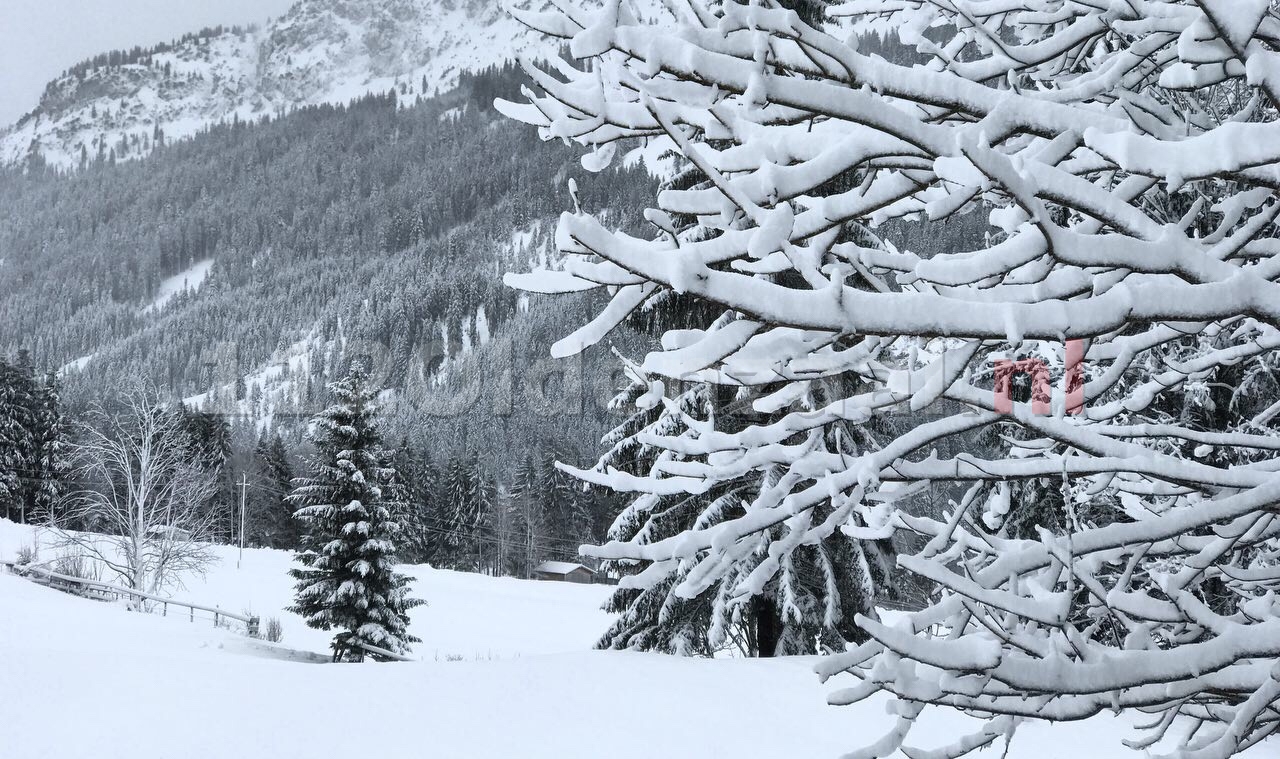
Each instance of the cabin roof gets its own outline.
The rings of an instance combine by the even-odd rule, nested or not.
[[[589,568],[577,563],[557,561],[544,561],[535,568],[535,572],[538,572],[550,574],[567,575],[579,569],[591,572]]]

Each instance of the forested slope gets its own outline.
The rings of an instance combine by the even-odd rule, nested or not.
[[[112,165],[103,161],[69,177],[50,170],[0,173],[0,259],[0,351],[27,347],[44,361],[60,364],[93,354],[72,385],[108,386],[141,375],[178,396],[190,396],[263,365],[275,350],[310,336],[377,343],[392,351],[403,370],[416,358],[459,354],[466,340],[478,341],[476,311],[493,332],[517,310],[517,295],[503,288],[494,273],[520,257],[537,259],[555,215],[571,206],[564,180],[576,176],[583,202],[594,207],[636,208],[652,186],[642,170],[629,169],[592,176],[578,167],[574,156],[557,144],[540,142],[489,110],[492,95],[513,80],[508,71],[471,78],[455,93],[408,108],[392,95],[366,98],[347,107],[315,106],[269,123],[219,125],[197,139],[163,148],[148,160]],[[160,309],[144,310],[156,297],[162,281],[211,258],[210,276],[197,293],[175,296]]]
[[[576,460],[609,428],[604,405],[616,387],[612,360],[603,347],[574,369],[548,360],[549,346],[590,310],[589,295],[579,305],[545,304],[502,287],[499,271],[545,260],[556,215],[573,207],[566,181],[575,178],[581,204],[632,221],[654,182],[643,168],[623,168],[590,175],[560,143],[545,143],[492,111],[493,96],[514,93],[520,79],[510,69],[465,76],[459,88],[436,99],[400,100],[393,94],[362,99],[347,107],[313,106],[276,120],[219,125],[192,140],[167,145],[146,159],[124,163],[98,162],[70,175],[41,165],[0,174],[0,355],[27,348],[44,369],[64,368],[65,398],[72,412],[140,381],[164,394],[227,417],[245,449],[269,427],[280,431],[291,449],[300,439],[300,421],[326,405],[324,384],[360,359],[386,391],[392,437],[440,461],[481,452],[490,472],[505,473],[527,455],[543,461],[554,451]],[[209,260],[208,273],[197,290],[184,276]]]

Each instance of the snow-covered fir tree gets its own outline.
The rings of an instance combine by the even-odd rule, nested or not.
[[[445,543],[446,559],[451,566],[477,571],[481,568],[483,551],[482,534],[486,517],[488,489],[482,463],[475,452],[452,457],[444,477],[444,490],[446,495],[447,515]]]
[[[448,534],[441,514],[442,506],[445,502],[441,492],[441,475],[427,449],[416,451],[406,438],[397,450],[394,462],[397,474],[404,484],[404,495],[401,512],[395,515],[402,527],[401,554],[408,562],[440,564],[440,560],[446,555],[443,544]]]
[[[557,238],[564,265],[507,277],[513,286],[547,294],[607,290],[610,304],[552,351],[566,357],[600,341],[633,313],[674,292],[712,304],[719,313],[696,326],[669,330],[639,366],[653,386],[643,397],[681,414],[676,429],[637,438],[659,450],[647,472],[608,466],[576,472],[586,480],[659,503],[705,496],[747,478],[759,483],[738,512],[648,540],[616,540],[592,550],[609,560],[647,563],[637,587],[672,581],[671,598],[689,600],[724,582],[727,603],[744,606],[803,552],[838,533],[872,541],[903,531],[919,537],[919,550],[896,563],[938,588],[926,606],[892,628],[863,612],[854,621],[871,639],[826,660],[821,674],[854,681],[829,697],[839,705],[887,692],[898,720],[893,730],[850,756],[961,756],[1016,736],[1025,720],[1075,721],[1108,710],[1138,710],[1156,715],[1131,746],[1177,757],[1229,757],[1280,730],[1279,401],[1255,394],[1273,386],[1280,342],[1279,142],[1280,17],[1267,0],[1180,0],[1123,3],[859,0],[827,7],[831,34],[770,3],[672,3],[665,18],[638,20],[627,3],[610,0],[597,10],[562,3],[549,12],[514,11],[528,26],[565,39],[578,65],[526,70],[537,85],[524,103],[499,103],[504,113],[591,149],[583,166],[602,171],[632,140],[657,141],[679,151],[704,178],[659,194],[648,237],[630,235],[579,210],[561,217]],[[740,427],[683,412],[668,391],[696,381],[745,390],[762,418]],[[930,706],[987,717],[980,729],[928,752],[910,745],[910,729]],[[927,63],[905,65],[857,51],[848,23],[893,28]],[[978,221],[986,234],[958,251],[923,247],[918,232]],[[903,505],[937,482],[960,492],[943,514],[917,514]],[[1025,369],[1050,381],[1015,399],[1000,366],[1034,356]],[[831,431],[851,424],[888,431],[872,441],[842,440]],[[765,540],[768,552],[747,576],[735,574]]]
[[[249,494],[250,523],[248,527],[250,544],[275,548],[294,549],[298,547],[301,524],[293,516],[294,509],[287,498],[292,490],[293,471],[283,439],[278,432],[260,436],[252,453],[253,477],[255,486]]]
[[[731,644],[750,656],[810,654],[821,650],[842,649],[845,643],[867,639],[854,620],[858,614],[875,615],[874,599],[894,594],[888,575],[893,553],[888,541],[861,541],[839,533],[792,553],[773,576],[752,579],[752,574],[768,557],[773,539],[782,535],[781,529],[763,532],[754,551],[734,558],[735,569],[695,596],[685,598],[676,592],[695,564],[664,565],[628,559],[605,561],[604,570],[626,575],[604,608],[619,615],[599,642],[601,648],[656,650],[670,653],[706,655]],[[655,441],[680,436],[693,424],[729,430],[765,417],[752,410],[751,395],[710,383],[700,382],[662,404],[665,384],[648,378],[635,365],[627,365],[633,383],[614,400],[619,407],[639,405],[639,410],[604,439],[609,448],[595,468],[599,473],[614,469],[632,475],[662,477],[662,467],[687,457],[666,452]],[[703,493],[643,494],[619,514],[608,534],[610,541],[645,545],[740,516],[761,490],[775,484],[776,469],[769,469],[719,484]],[[848,428],[830,431],[837,436],[849,436]],[[735,588],[750,588],[748,593],[735,597]]]
[[[32,452],[31,421],[29,411],[27,378],[15,367],[0,360],[0,509],[8,519],[20,519],[25,505],[25,495],[32,478]]]
[[[297,581],[295,602],[290,609],[303,617],[309,626],[324,630],[338,629],[333,642],[334,660],[361,660],[368,652],[361,643],[402,655],[417,638],[410,634],[408,610],[423,603],[409,596],[408,577],[396,571],[396,543],[400,527],[393,517],[398,497],[390,452],[383,448],[377,413],[376,392],[360,369],[354,369],[346,378],[328,385],[333,405],[313,418],[310,438],[316,449],[309,477],[297,479],[289,499],[304,529],[304,549],[296,557],[301,566],[290,571]]]
[[[553,450],[544,450],[538,463],[539,489],[545,523],[541,532],[573,548],[562,558],[573,559],[577,546],[591,539],[594,519],[592,498],[581,481],[558,468],[554,463],[567,457]]]
[[[47,372],[43,382],[37,389],[33,423],[33,459],[36,481],[34,491],[30,493],[31,514],[36,520],[44,521],[53,515],[56,507],[63,494],[65,480],[70,468],[67,434],[67,427],[61,400],[61,382],[55,372]]]
[[[545,534],[547,524],[543,485],[545,481],[532,453],[528,453],[516,464],[509,489],[509,497],[514,514],[513,523],[514,554],[517,558],[516,564],[518,576],[530,578],[541,557],[539,536]]]
[[[704,655],[731,644],[750,656],[806,654],[866,639],[853,620],[858,613],[875,614],[874,600],[896,595],[887,571],[892,555],[891,540],[860,541],[839,533],[796,553],[762,584],[747,583],[752,572],[766,556],[777,529],[764,534],[752,554],[738,558],[736,571],[689,599],[677,595],[690,564],[655,566],[652,562],[606,561],[604,570],[628,575],[604,607],[619,616],[598,643],[604,648],[629,648]],[[617,409],[638,404],[639,410],[603,440],[609,449],[595,467],[598,472],[614,468],[635,475],[660,476],[671,459],[692,458],[678,452],[664,455],[662,446],[648,441],[679,435],[695,423],[725,430],[767,421],[767,415],[753,410],[753,398],[769,394],[771,387],[733,389],[703,380],[686,390],[677,390],[670,402],[654,393],[667,387],[637,366],[628,365],[631,385],[612,402]],[[770,486],[776,470],[764,469],[696,494],[642,495],[618,515],[607,537],[612,541],[645,544],[737,516],[762,488]],[[631,320],[657,333],[698,327],[701,320],[713,321],[718,314],[704,302],[668,290],[652,298]],[[713,186],[706,172],[683,156],[675,156],[680,170],[664,183],[662,191],[685,191]],[[709,238],[709,231],[699,227],[696,214],[673,213],[666,220],[671,232],[695,241]],[[830,431],[835,448],[841,451],[862,434],[853,425]],[[732,599],[733,590],[750,586],[750,592]],[[826,4],[804,6],[816,13]]]
[[[37,378],[31,356],[26,350],[18,352],[12,364],[0,360],[0,507],[8,518],[23,521],[48,518],[62,491],[62,484],[68,468],[65,449],[66,432],[61,409],[59,379],[51,372],[42,381]]]

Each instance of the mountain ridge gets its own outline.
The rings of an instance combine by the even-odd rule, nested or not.
[[[72,67],[49,83],[36,108],[0,132],[0,164],[15,166],[36,157],[61,169],[74,168],[94,159],[128,160],[144,156],[165,141],[188,138],[221,121],[252,121],[310,105],[347,103],[366,94],[394,91],[402,97],[428,97],[455,87],[461,74],[490,67],[518,57],[547,58],[559,52],[557,43],[523,26],[495,0],[302,0],[263,27],[215,27],[151,48],[99,56]]]

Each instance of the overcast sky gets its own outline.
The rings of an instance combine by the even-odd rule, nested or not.
[[[260,23],[285,11],[296,0],[0,0],[0,129],[34,107],[46,83],[72,64],[107,50],[155,44],[208,25]]]

